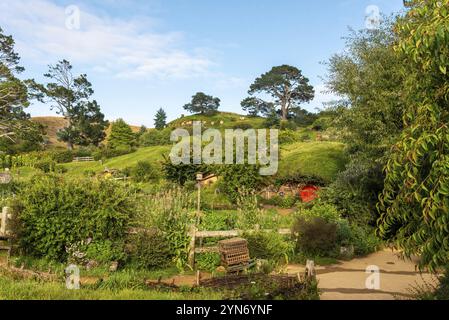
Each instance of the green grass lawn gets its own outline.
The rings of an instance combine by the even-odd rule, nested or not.
[[[344,169],[347,162],[346,156],[344,154],[344,144],[336,142],[301,142],[287,145],[281,147],[281,156],[279,170],[279,175],[282,177],[294,176],[298,174],[305,175],[316,175],[328,181],[335,179],[336,175]]]
[[[153,147],[140,148],[136,152],[129,154],[113,158],[101,163],[99,161],[93,162],[70,163],[62,165],[68,170],[67,175],[73,175],[71,176],[81,175],[87,171],[93,171],[97,173],[103,171],[106,167],[110,169],[117,169],[119,170],[134,166],[141,161],[149,161],[160,168],[163,158],[163,154],[169,154],[171,147],[169,146],[157,146]]]
[[[79,290],[68,290],[63,282],[44,282],[32,280],[19,280],[0,275],[0,300],[202,300],[207,299],[216,300],[221,299],[221,295],[210,291],[204,292],[193,292],[189,291],[183,292],[164,292],[156,290],[144,289],[134,289],[130,288],[122,289],[92,289],[82,288]]]
[[[233,128],[240,125],[249,125],[253,128],[263,128],[266,121],[266,119],[259,117],[252,117],[241,115],[235,113],[223,112],[219,112],[213,115],[193,115],[180,118],[168,124],[171,127],[187,127],[190,125],[181,125],[184,123],[191,121],[206,121],[205,127],[213,127],[219,129],[226,129]],[[211,122],[214,122],[214,125],[211,125]],[[219,123],[223,120],[223,124]]]

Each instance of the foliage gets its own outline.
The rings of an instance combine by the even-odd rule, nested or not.
[[[90,238],[95,242],[107,241],[118,241],[124,238],[130,218],[135,211],[132,199],[132,190],[112,181],[94,180],[67,180],[63,177],[52,175],[45,176],[36,176],[20,189],[15,207],[20,223],[18,231],[21,247],[27,252],[35,256],[48,258],[63,261],[67,258],[66,248],[73,244],[85,241]]]
[[[420,255],[420,268],[427,267],[434,272],[438,266],[448,265],[449,237],[449,129],[447,125],[449,118],[448,106],[449,100],[449,19],[448,1],[432,1],[414,0],[408,2],[410,10],[404,17],[399,18],[395,28],[399,41],[396,47],[399,58],[404,60],[402,73],[409,75],[404,83],[405,91],[406,108],[403,119],[405,128],[398,143],[393,146],[386,168],[386,176],[383,193],[380,197],[379,210],[381,217],[379,221],[379,232],[381,236],[393,241],[398,248],[403,249],[405,256]]]
[[[151,129],[142,134],[139,138],[139,143],[140,145],[145,147],[152,146],[157,146],[168,145],[172,144],[170,137],[171,133],[171,129],[167,128],[166,129],[160,130]]]
[[[37,149],[43,141],[42,137],[43,131],[41,126],[30,121],[30,116],[23,110],[29,106],[28,95],[28,91],[26,83],[17,78],[17,75],[24,71],[24,67],[19,66],[20,57],[14,50],[15,43],[13,37],[4,35],[3,31],[0,27],[0,151],[6,152],[10,154],[20,151],[29,151]]]
[[[194,212],[195,204],[190,195],[184,192],[180,189],[171,189],[164,192],[160,192],[154,195],[145,196],[141,199],[140,203],[142,207],[134,223],[138,227],[148,229],[156,228],[160,232],[164,234],[168,246],[174,262],[178,269],[182,271],[187,266],[188,252],[188,247],[190,240],[189,234],[192,223],[194,225]]]
[[[131,255],[131,259],[134,263],[137,266],[144,269],[161,269],[168,266],[172,261],[173,255],[170,251],[170,247],[165,236],[162,233],[158,232],[152,234],[147,232],[141,232],[132,238],[131,242],[134,247]]]
[[[32,90],[32,95],[42,103],[52,103],[52,109],[56,109],[57,113],[61,115],[68,121],[68,126],[58,132],[58,138],[62,141],[67,143],[69,149],[72,149],[74,144],[86,146],[91,144],[98,145],[105,139],[105,130],[109,124],[104,118],[104,114],[101,113],[100,107],[96,101],[90,99],[94,92],[92,85],[88,80],[85,74],[75,77],[72,72],[73,67],[68,60],[62,60],[53,66],[49,66],[48,72],[43,76],[51,81],[44,85],[31,81],[29,83]]]
[[[336,223],[327,221],[323,218],[318,217],[314,217],[308,220],[300,216],[293,227],[293,231],[297,236],[296,250],[308,254],[325,256],[334,255],[336,251],[337,233],[337,229],[338,227]]]
[[[135,136],[130,126],[122,119],[118,119],[117,121],[113,122],[111,128],[111,132],[107,142],[110,149],[129,149],[135,145]]]
[[[250,253],[250,258],[272,260],[270,261],[288,263],[289,259],[293,252],[293,248],[291,244],[285,240],[283,236],[275,232],[270,233],[264,232],[259,232],[255,233],[246,233],[242,236],[248,241],[248,246]]]
[[[263,186],[266,182],[266,177],[261,176],[259,172],[259,165],[239,164],[232,165],[222,165],[219,169],[219,173],[222,178],[219,182],[219,189],[228,196],[230,200],[234,202],[240,199],[249,192],[254,192]]]
[[[151,162],[145,161],[139,161],[136,166],[129,169],[130,173],[130,175],[135,182],[148,182],[158,180],[160,176],[158,170],[153,166]]]
[[[301,71],[295,67],[286,65],[274,67],[269,71],[257,78],[250,88],[249,93],[251,96],[255,94],[269,94],[274,100],[274,106],[280,107],[282,119],[287,121],[289,112],[292,108],[304,102],[308,102],[314,98],[314,89],[309,83],[309,79],[303,76]],[[242,106],[249,110],[253,114],[257,114],[262,111],[265,113],[273,109],[273,103],[264,102],[262,99],[248,98],[242,102]]]
[[[165,128],[166,127],[166,123],[167,117],[166,113],[161,107],[157,112],[155,116],[154,123],[155,127],[157,130],[161,130]]]
[[[220,105],[220,99],[212,96],[207,95],[201,92],[197,92],[192,98],[191,102],[185,105],[184,104],[184,109],[192,113],[207,114],[211,114],[215,113],[218,109]]]
[[[217,267],[219,267],[221,263],[221,259],[220,254],[216,253],[201,253],[203,254],[196,255],[195,260],[196,258],[196,265],[198,269],[204,271],[211,272],[211,273],[215,271]]]

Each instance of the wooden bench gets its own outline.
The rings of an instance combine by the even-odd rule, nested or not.
[[[221,257],[221,263],[226,269],[227,273],[237,273],[241,271],[245,271],[255,265],[255,261],[250,259],[250,258],[247,240],[240,238],[233,238],[231,239],[223,240],[219,242],[219,250]]]

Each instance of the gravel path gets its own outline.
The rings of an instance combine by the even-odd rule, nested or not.
[[[410,287],[427,282],[435,282],[434,277],[427,273],[421,274],[415,270],[415,262],[401,260],[398,255],[390,250],[384,250],[366,257],[343,262],[339,264],[323,267],[317,267],[317,275],[322,300],[379,300],[410,299]],[[379,275],[380,285],[378,290],[372,289],[367,289],[366,282],[371,275],[365,271],[370,266],[377,266],[380,271]],[[287,269],[287,273],[293,273],[304,272],[304,266],[294,265],[290,265]]]

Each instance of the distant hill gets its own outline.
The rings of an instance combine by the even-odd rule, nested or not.
[[[200,114],[181,117],[173,121],[168,124],[169,127],[186,127],[190,126],[192,121],[203,121],[205,127],[210,127],[222,129],[245,128],[249,126],[253,128],[263,128],[264,126],[265,119],[261,117],[251,117],[229,112],[218,112],[212,115],[200,115]]]
[[[59,147],[66,147],[65,143],[58,141],[57,136],[57,132],[62,129],[67,125],[67,121],[63,117],[51,116],[44,117],[33,117],[31,120],[37,123],[41,124],[45,127],[46,135],[47,140],[50,146]],[[141,127],[130,125],[134,132],[138,132]],[[110,135],[110,126],[106,130],[106,139]]]

